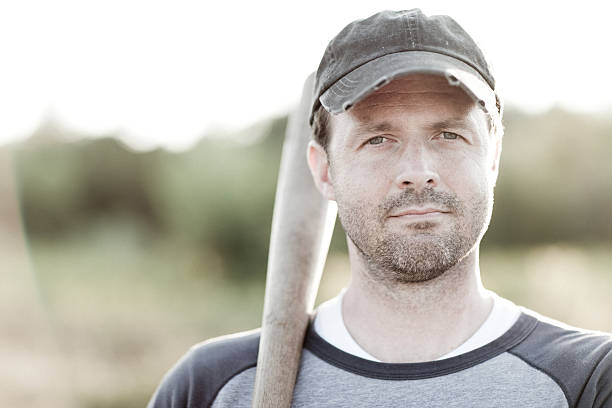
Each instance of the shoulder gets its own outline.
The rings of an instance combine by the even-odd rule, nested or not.
[[[612,334],[608,333],[588,330],[577,328],[541,315],[528,309],[521,308],[522,312],[536,319],[537,323],[532,333],[520,344],[513,351],[528,355],[553,358],[558,354],[563,354],[564,358],[573,357],[579,358],[583,361],[595,361],[608,354],[612,351]]]
[[[612,335],[608,333],[580,329],[545,317],[527,309],[522,312],[538,320],[531,333],[519,344],[510,349],[510,353],[520,358],[528,364],[548,375],[562,388],[571,406],[585,406],[602,407],[612,403]]]
[[[195,345],[186,353],[164,377],[148,405],[149,408],[208,407],[212,402],[221,388],[233,377],[250,368],[256,366],[260,334],[259,329],[216,338]]]

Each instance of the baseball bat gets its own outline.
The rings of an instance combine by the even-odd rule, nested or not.
[[[260,342],[252,407],[263,408],[290,408],[299,365],[304,336],[313,307],[330,241],[337,212],[335,204],[324,199],[316,188],[307,165],[306,153],[311,131],[308,122],[314,79],[313,73],[306,80],[299,106],[289,117],[282,153],[273,215]]]

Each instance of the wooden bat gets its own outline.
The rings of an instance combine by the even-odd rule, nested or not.
[[[306,153],[311,131],[308,122],[315,74],[311,74],[305,82],[299,107],[290,115],[283,147],[273,216],[261,334],[252,407],[263,408],[290,408],[297,375],[304,336],[313,307],[330,241],[337,212],[335,204],[324,199],[315,187],[307,164]]]

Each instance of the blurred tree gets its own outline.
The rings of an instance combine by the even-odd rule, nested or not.
[[[104,221],[106,217],[115,217],[119,215],[137,220],[151,227],[158,227],[158,222],[145,188],[149,162],[158,152],[136,154],[128,150],[113,138],[104,138],[93,140],[83,140],[58,144],[40,145],[31,147],[25,146],[18,153],[16,163],[21,206],[26,228],[29,234],[52,236],[73,231],[91,223]]]
[[[502,245],[566,241],[573,242],[612,241],[612,162],[608,159],[612,151],[612,120],[585,114],[571,113],[555,108],[542,114],[530,115],[512,109],[505,115],[506,128],[500,173],[496,191],[493,221],[486,242]]]
[[[112,137],[73,141],[59,135],[57,126],[42,127],[31,140],[18,149],[16,164],[22,211],[28,234],[33,238],[54,237],[74,233],[97,223],[124,222],[127,218],[139,225],[147,236],[175,240],[200,249],[202,266],[211,252],[220,256],[225,274],[241,279],[248,277],[262,278],[265,272],[274,197],[286,119],[282,117],[253,125],[239,134],[204,138],[190,151],[175,153],[159,150],[143,153],[131,151]],[[505,118],[506,132],[492,224],[485,242],[492,245],[513,245],[565,241],[575,242],[612,241],[612,163],[609,159],[612,149],[612,120],[601,117],[567,112],[556,108],[541,114],[531,114],[509,109]],[[346,246],[341,228],[336,227],[331,250],[345,251]]]

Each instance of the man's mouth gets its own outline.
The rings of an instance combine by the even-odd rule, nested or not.
[[[394,211],[388,216],[391,218],[415,218],[432,217],[444,214],[448,214],[450,212],[445,210],[436,208],[407,208]]]

